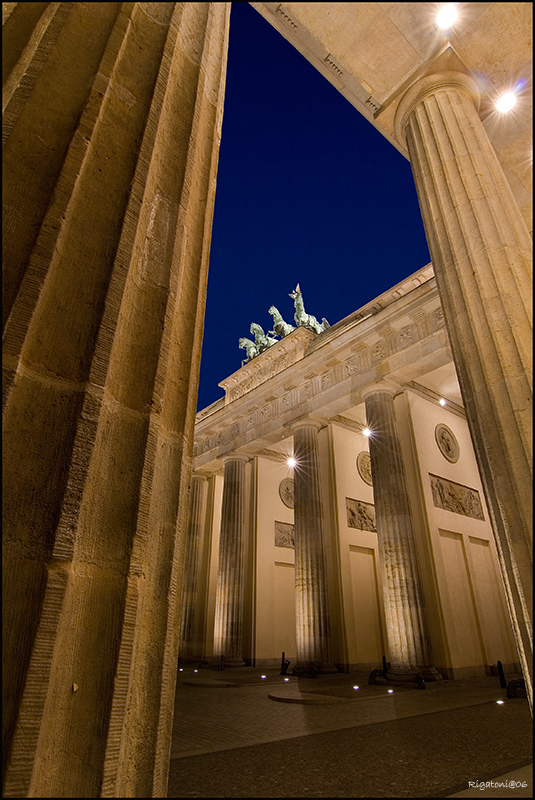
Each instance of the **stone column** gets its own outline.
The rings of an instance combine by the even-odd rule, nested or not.
[[[224,665],[228,667],[245,666],[242,649],[243,629],[244,571],[246,524],[245,481],[245,465],[249,459],[245,456],[234,455],[225,460],[220,540],[218,577],[216,599],[214,642],[214,656],[219,659],[222,655]]]
[[[4,545],[3,576],[5,797],[166,797],[179,639],[179,589],[182,579],[197,388],[215,186],[222,119],[230,3],[78,3],[47,6],[28,44],[37,47],[25,71],[27,48],[9,77],[13,98],[8,129],[8,200],[10,280],[4,345],[7,386],[4,415]]]
[[[378,540],[390,667],[387,678],[414,681],[418,672],[427,680],[440,680],[441,676],[433,666],[432,655],[417,557],[413,526],[400,443],[393,403],[395,390],[376,386],[368,389],[365,396],[367,423],[371,431],[369,443]]]
[[[297,662],[292,671],[297,675],[307,675],[338,672],[331,662],[330,649],[330,624],[327,593],[323,513],[319,466],[318,434],[320,423],[305,419],[293,425],[295,466],[294,471],[294,527],[295,549],[296,619]]]
[[[199,640],[198,633],[200,623],[198,619],[200,604],[198,595],[201,548],[203,530],[205,489],[207,482],[206,476],[193,474],[191,481],[189,515],[188,529],[185,544],[185,563],[183,584],[179,657],[182,662],[202,658],[202,644]]]
[[[496,155],[478,115],[479,94],[475,82],[464,73],[447,72],[425,76],[410,87],[400,102],[396,116],[396,132],[399,140],[407,143],[438,287],[476,455],[494,528],[517,644],[531,697],[532,653],[532,437],[532,370],[531,263],[532,241]],[[515,124],[504,117],[502,125]]]

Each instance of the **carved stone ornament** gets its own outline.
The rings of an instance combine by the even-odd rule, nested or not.
[[[283,479],[279,486],[279,494],[282,501],[285,506],[289,508],[294,508],[294,481],[291,479]]]
[[[295,548],[294,537],[294,525],[292,524],[275,521],[275,547]]]
[[[430,479],[434,506],[455,513],[483,521],[484,517],[478,490],[472,488],[429,473]]]
[[[372,504],[346,497],[347,522],[348,527],[360,530],[364,530],[376,532],[375,513],[375,506]]]
[[[358,454],[356,461],[357,470],[360,476],[365,483],[371,486],[372,482],[371,461],[369,453],[367,451],[363,451]]]
[[[457,463],[460,453],[460,447],[455,436],[449,427],[441,423],[435,427],[435,438],[438,446],[443,456],[452,463]]]

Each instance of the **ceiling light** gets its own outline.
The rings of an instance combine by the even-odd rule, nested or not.
[[[445,406],[446,404],[446,400],[444,398],[440,398],[439,403],[441,406]]]
[[[366,427],[362,430],[362,434],[367,437],[370,437],[371,435],[371,430],[367,427]]]
[[[495,104],[496,109],[501,113],[506,113],[510,111],[516,104],[516,95],[512,92],[507,92],[498,99]]]
[[[289,467],[293,469],[296,465],[297,463],[295,459],[296,458],[290,457],[287,460],[287,464]]]
[[[436,18],[436,22],[439,27],[443,29],[447,29],[451,27],[454,23],[457,18],[457,11],[455,3],[451,3],[443,5],[438,13]]]

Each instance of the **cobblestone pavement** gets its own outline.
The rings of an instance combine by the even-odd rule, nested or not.
[[[367,675],[320,676],[317,680],[288,677],[287,681],[274,670],[244,668],[222,672],[185,670],[178,677],[168,797],[444,797],[467,788],[467,780],[482,781],[525,765],[531,758],[531,719],[526,699],[507,700],[495,677],[429,684],[424,691],[405,686],[367,685]],[[507,789],[503,796],[530,796],[524,794]],[[317,702],[283,702],[297,699]]]

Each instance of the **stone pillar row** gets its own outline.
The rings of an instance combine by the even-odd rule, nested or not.
[[[395,680],[415,680],[418,672],[427,680],[440,680],[442,675],[434,668],[415,542],[413,525],[399,435],[394,410],[394,389],[378,385],[367,388],[365,399],[367,424],[371,431],[369,442],[380,563],[390,666],[388,677]]]
[[[181,584],[210,238],[222,117],[230,3],[36,4],[6,6],[7,75],[4,132],[5,389],[4,404],[3,628],[4,646],[3,698],[4,796],[166,797],[180,624],[178,593]]]
[[[395,123],[398,140],[407,144],[438,287],[475,452],[493,522],[498,552],[517,644],[528,687],[528,696],[532,697],[532,347],[532,241],[495,152],[478,115],[479,90],[472,77],[453,71],[426,75],[409,88],[398,106]],[[504,118],[503,126],[513,121]]]

